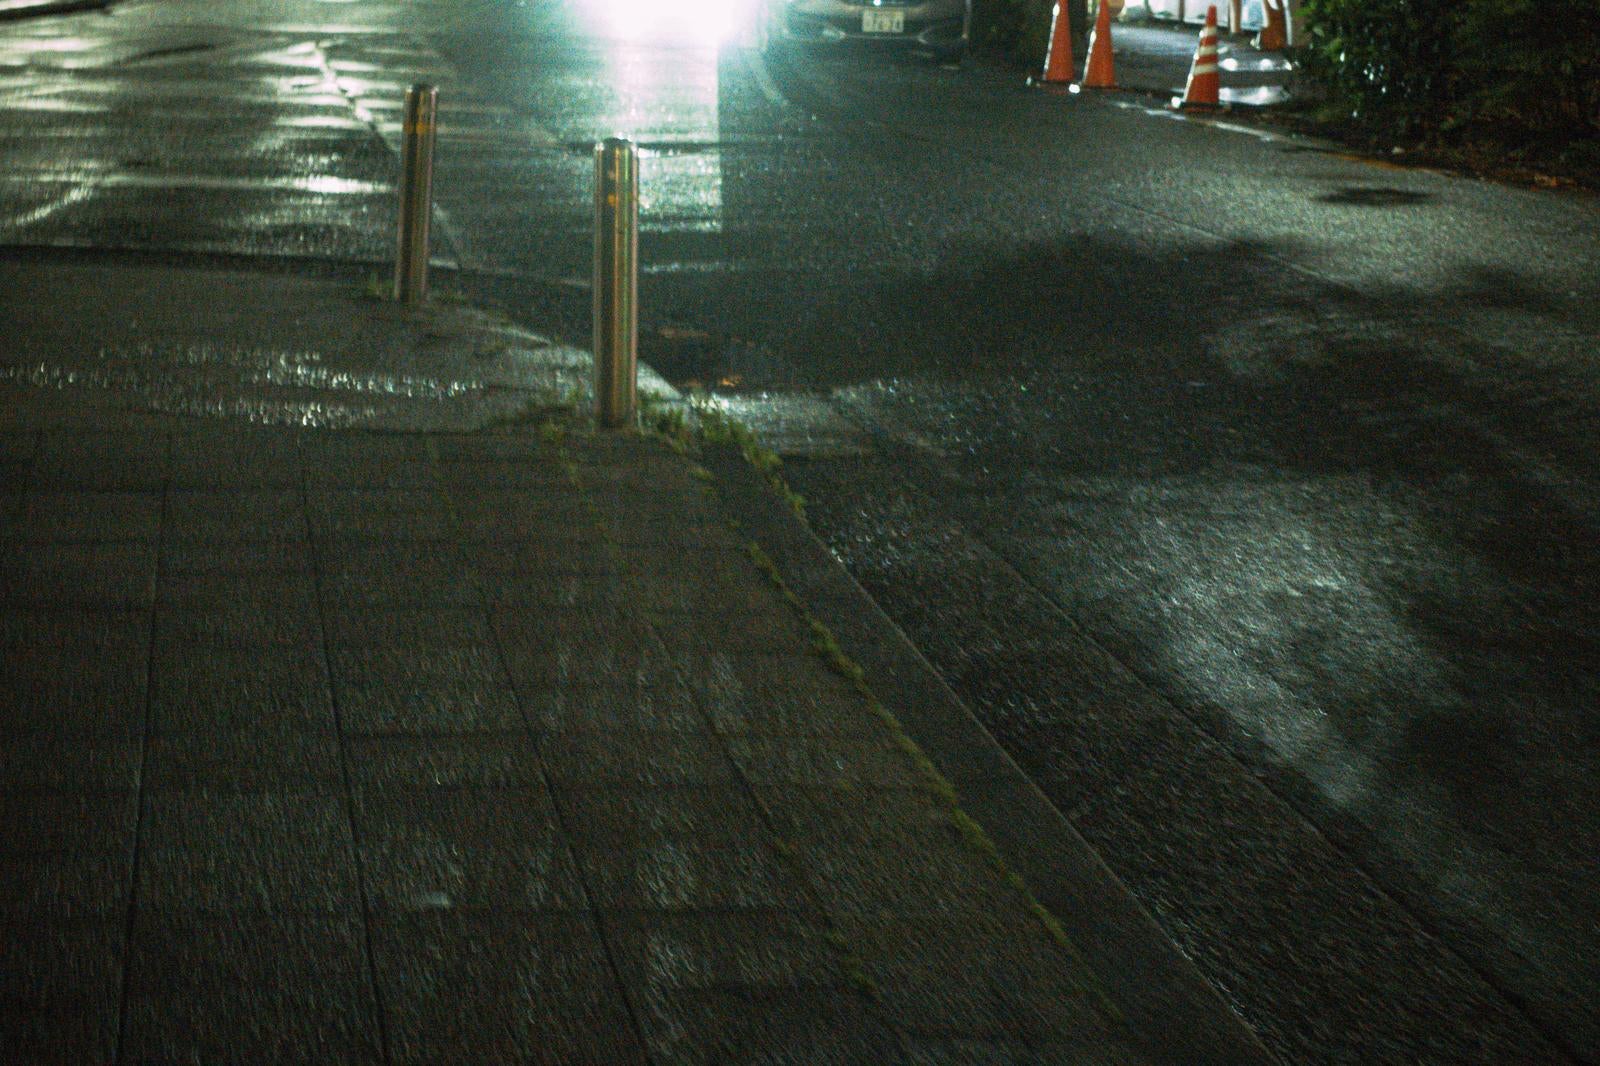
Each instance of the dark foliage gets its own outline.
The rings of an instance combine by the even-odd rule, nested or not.
[[[1042,67],[1048,46],[1056,0],[974,0],[974,36],[979,43],[997,46],[1026,67]],[[1075,32],[1083,32],[1081,24],[1087,23],[1088,0],[1062,0],[1073,16]]]
[[[1465,6],[1457,34],[1459,57],[1458,81],[1471,109],[1465,121],[1505,123],[1542,136],[1600,136],[1600,0],[1475,0]]]
[[[1304,69],[1343,113],[1374,135],[1421,140],[1460,140],[1491,136],[1522,143],[1588,140],[1600,133],[1600,0],[1306,0],[1302,15],[1307,33],[1299,55]]]

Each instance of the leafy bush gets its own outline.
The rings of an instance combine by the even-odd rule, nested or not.
[[[972,33],[975,43],[1000,45],[1008,50],[1012,49],[1020,36],[1023,20],[1023,6],[1020,0],[974,0]]]
[[[1408,135],[1451,118],[1455,106],[1454,85],[1457,62],[1456,33],[1463,7],[1462,0],[1305,0],[1301,14],[1308,32],[1301,58],[1305,72],[1324,87],[1330,99],[1362,124],[1378,132]]]
[[[1466,5],[1457,33],[1459,77],[1472,105],[1471,121],[1507,124],[1537,136],[1574,137],[1600,135],[1600,0],[1476,0]]]
[[[1300,55],[1304,70],[1345,113],[1376,135],[1421,138],[1495,126],[1497,133],[1546,138],[1592,137],[1600,126],[1600,0],[1305,0],[1302,16],[1308,34]]]
[[[999,46],[1019,62],[1030,68],[1041,68],[1048,50],[1055,0],[975,0],[973,18],[974,38],[977,42]],[[1078,22],[1086,22],[1087,0],[1062,0],[1073,13],[1075,34],[1081,32]]]

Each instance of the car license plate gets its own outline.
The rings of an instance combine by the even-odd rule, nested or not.
[[[863,32],[869,34],[904,33],[904,11],[869,9],[863,12]]]

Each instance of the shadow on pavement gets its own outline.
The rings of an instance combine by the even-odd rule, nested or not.
[[[996,262],[983,247],[954,248],[928,276],[852,276],[846,284],[800,294],[775,381],[744,380],[744,388],[846,384],[833,395],[894,456],[911,449],[915,489],[872,485],[869,469],[806,463],[795,476],[802,492],[841,495],[817,507],[819,529],[1014,753],[1050,791],[1049,755],[1019,749],[1004,717],[1058,697],[1062,679],[993,661],[975,669],[948,633],[1026,631],[994,641],[1049,641],[1062,622],[950,591],[963,534],[942,532],[931,514],[894,512],[907,491],[951,512],[1098,642],[1268,780],[1480,971],[1570,1050],[1600,1045],[1592,1008],[1600,899],[1582,871],[1600,846],[1596,660],[1600,660],[1600,497],[1592,410],[1600,390],[1592,364],[1496,341],[1452,320],[1464,297],[1568,324],[1515,278],[1478,272],[1435,290],[1351,290],[1291,272],[1273,245],[1142,247],[1074,236]],[[1398,206],[1411,197],[1361,188],[1339,202]],[[1190,880],[1217,876],[1202,860]],[[1166,855],[1196,841],[1166,840]]]

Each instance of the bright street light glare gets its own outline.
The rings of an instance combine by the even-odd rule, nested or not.
[[[587,5],[614,34],[625,38],[717,44],[733,39],[749,19],[759,0],[586,0]]]

